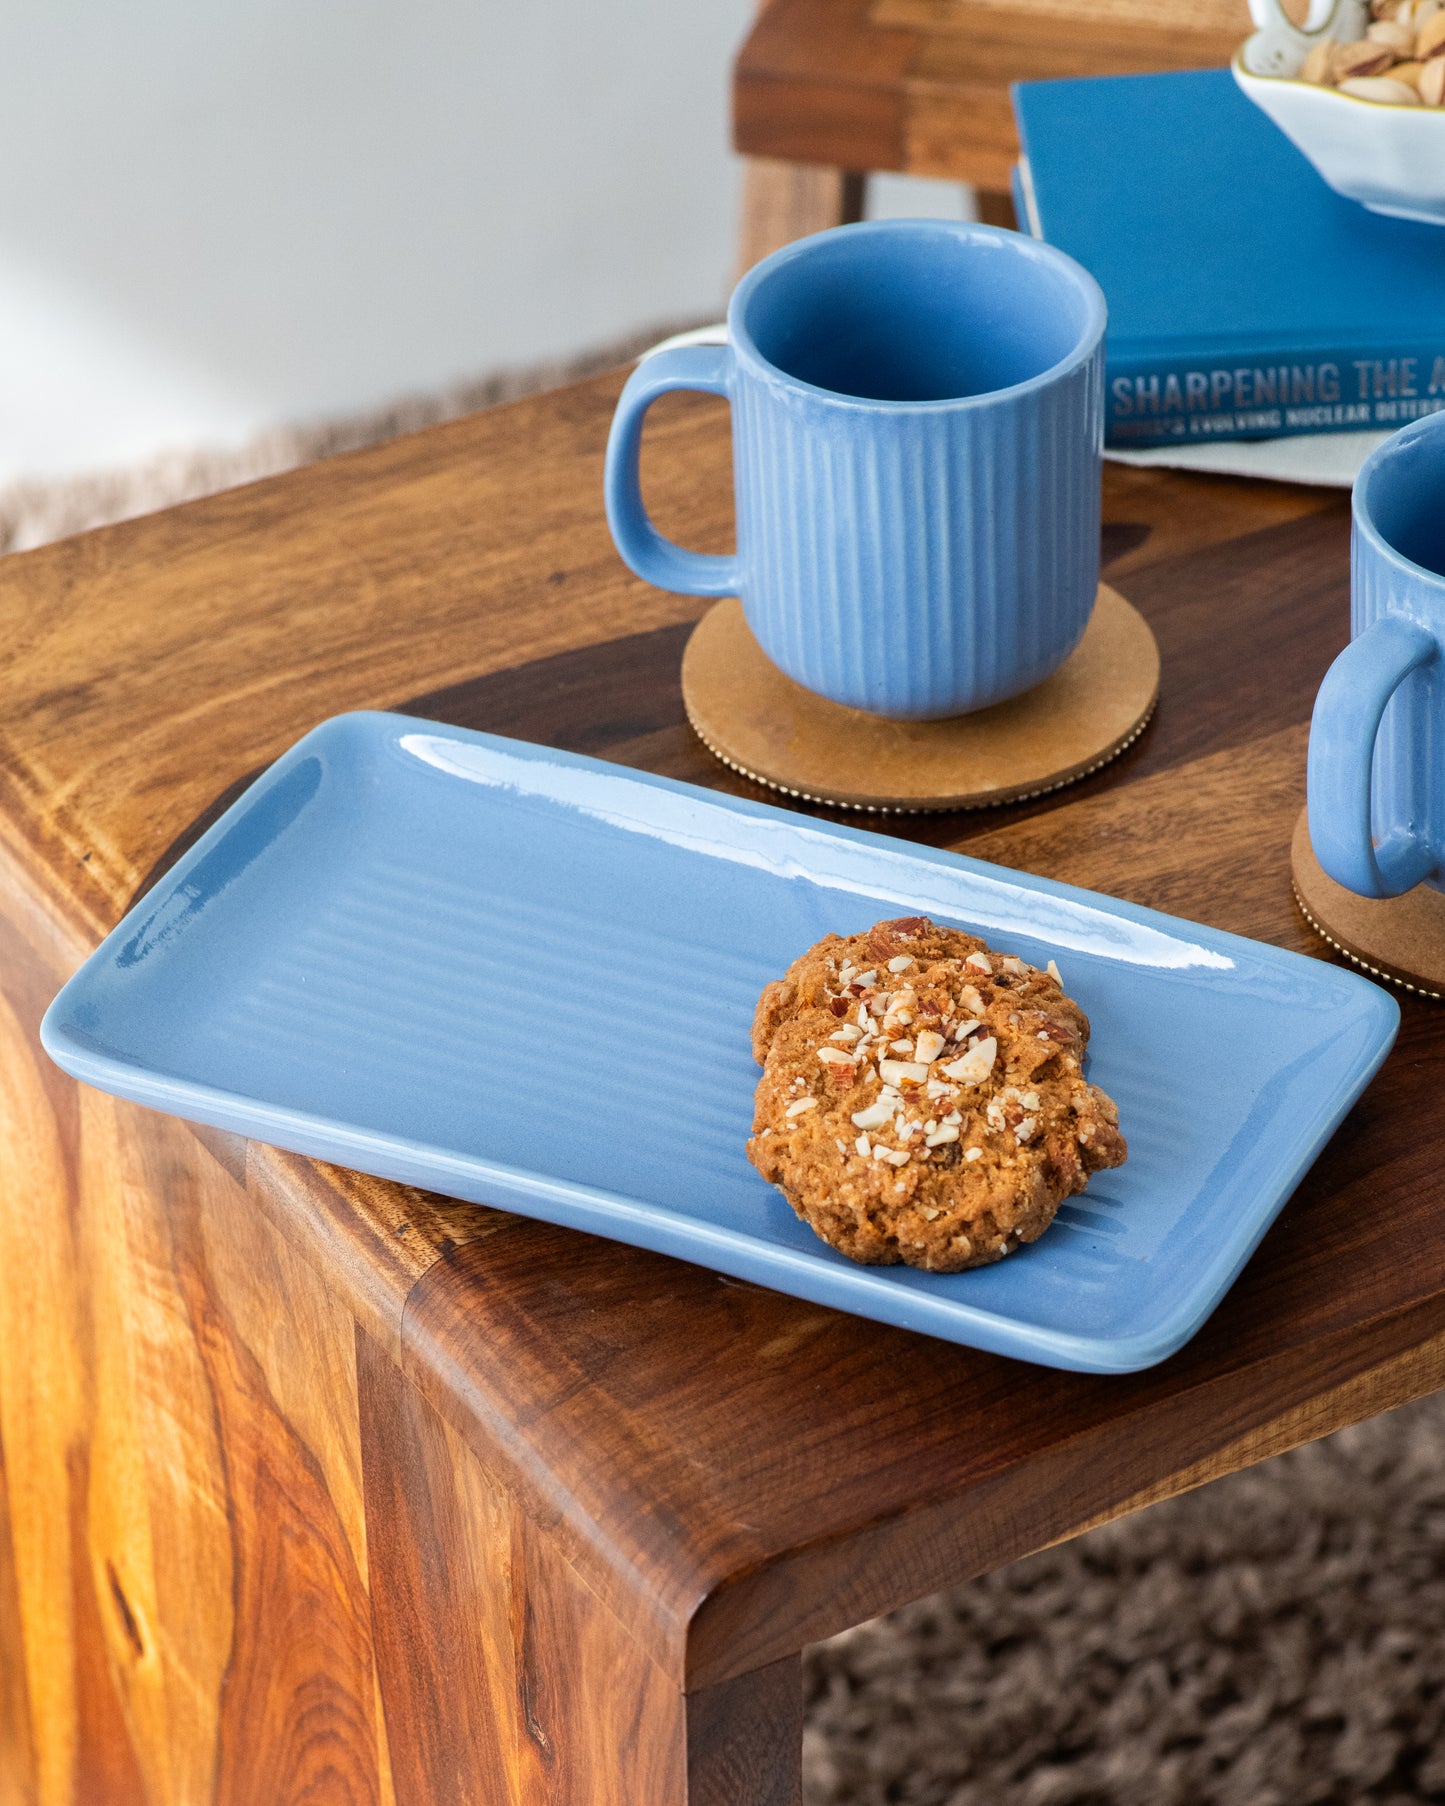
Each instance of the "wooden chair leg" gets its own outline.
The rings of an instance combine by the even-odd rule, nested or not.
[[[1006,191],[976,190],[976,201],[978,217],[981,222],[1013,229],[1024,229],[1017,220],[1012,198]]]
[[[784,245],[816,231],[862,219],[865,177],[861,172],[773,159],[749,158],[745,168],[738,272],[739,277],[759,261]]]

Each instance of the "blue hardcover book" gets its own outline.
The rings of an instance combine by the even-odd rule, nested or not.
[[[1017,84],[1013,96],[1024,155],[1013,184],[1021,226],[1074,256],[1099,280],[1108,301],[1106,434],[1114,446],[1142,447],[1188,440],[1391,427],[1445,406],[1445,229],[1382,217],[1338,195],[1223,70]]]

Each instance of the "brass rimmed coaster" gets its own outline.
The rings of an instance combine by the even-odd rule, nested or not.
[[[1291,857],[1296,900],[1309,925],[1345,958],[1370,975],[1435,1000],[1445,999],[1445,894],[1423,884],[1399,898],[1384,900],[1362,898],[1338,884],[1324,872],[1314,854],[1309,837],[1307,811],[1301,811],[1292,836]]]
[[[1160,667],[1157,643],[1144,617],[1116,591],[1101,584],[1091,622],[1079,646],[1059,670],[1026,694],[975,713],[934,722],[893,722],[827,701],[789,680],[760,650],[735,599],[718,602],[696,626],[683,655],[682,688],[688,717],[699,738],[721,761],[751,779],[795,797],[863,811],[911,813],[981,807],[1026,799],[1079,780],[1120,754],[1142,733],[1156,706]]]

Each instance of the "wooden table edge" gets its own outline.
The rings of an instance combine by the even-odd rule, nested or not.
[[[1045,1460],[973,1477],[885,1518],[774,1551],[766,1560],[730,1571],[675,1543],[676,1564],[657,1574],[640,1569],[552,1477],[555,1470],[540,1436],[525,1437],[489,1404],[474,1376],[451,1360],[442,1342],[418,1329],[412,1307],[447,1263],[439,1259],[421,1275],[408,1298],[402,1338],[404,1372],[475,1453],[493,1469],[500,1458],[522,1507],[556,1537],[570,1565],[599,1600],[689,1692],[735,1679],[912,1600],[981,1575],[1043,1548],[1445,1386],[1445,1299],[1385,1314],[1252,1363],[1257,1380],[1246,1396],[1280,1406],[1258,1416],[1235,1397],[1242,1368],[1218,1368],[1193,1388],[1146,1404],[1131,1428],[1131,1444],[1150,1439],[1167,1474],[1142,1491],[1117,1481],[1108,1456],[1118,1425],[1111,1419],[1050,1450]],[[1037,1498],[1053,1489],[1053,1505],[1040,1510]]]
[[[1445,1388],[1445,1303],[1435,1303],[1383,1316],[1369,1325],[1370,1359],[1316,1394],[1311,1381],[1340,1349],[1360,1343],[1360,1325],[1294,1352],[1307,1354],[1281,1411],[1232,1424],[1223,1415],[1203,1437],[1188,1422],[1166,1423],[1169,1410],[1196,1395],[1175,1395],[1147,1413],[1143,1429],[1175,1433],[1164,1447],[1176,1466],[1144,1490],[1111,1491],[1105,1466],[1089,1473],[1080,1466],[1081,1443],[1109,1440],[1115,1425],[1095,1430],[1050,1451],[1045,1461],[984,1478],[965,1489],[918,1503],[890,1520],[810,1548],[785,1552],[764,1566],[713,1585],[689,1622],[686,1686],[704,1686],[746,1672],[936,1591],[958,1585],[1106,1523]],[[1062,1487],[1075,1481],[1073,1499],[1062,1496],[1052,1518],[1034,1508],[1032,1496],[1052,1482]],[[776,1596],[822,1601],[810,1612],[788,1616],[777,1609]],[[919,1553],[903,1564],[889,1553],[901,1527]],[[1234,1374],[1214,1373],[1198,1391],[1227,1390]]]

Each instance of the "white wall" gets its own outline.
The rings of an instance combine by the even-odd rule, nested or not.
[[[737,168],[726,147],[729,64],[754,0],[133,0],[13,0],[0,11],[0,479],[118,465],[175,444],[231,444],[265,427],[353,411],[457,380],[589,349],[651,324],[719,310],[732,266]]]

